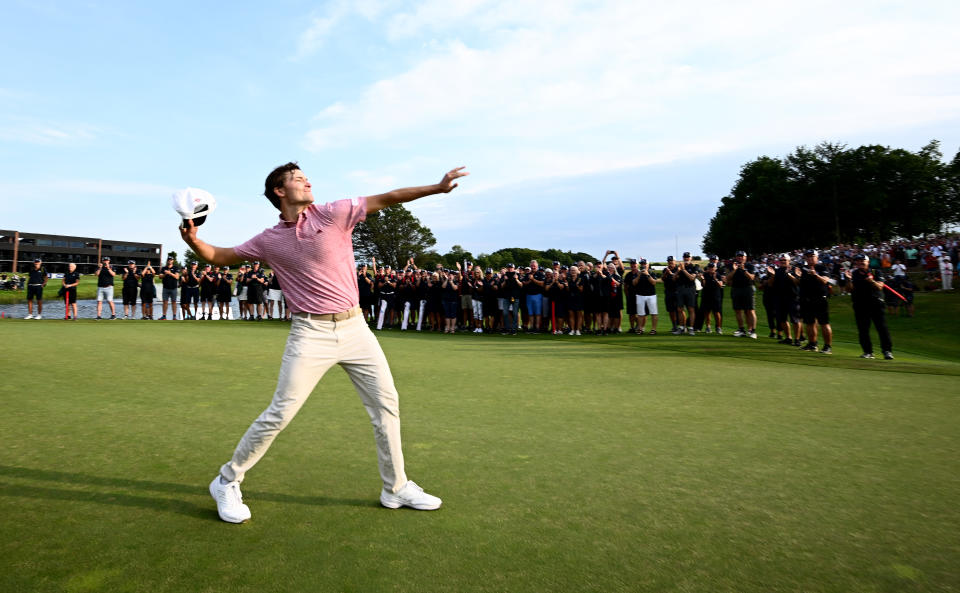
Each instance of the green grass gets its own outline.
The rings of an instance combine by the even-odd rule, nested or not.
[[[725,336],[589,337],[379,334],[400,390],[408,475],[445,500],[440,511],[381,510],[373,440],[368,420],[344,372],[334,368],[244,484],[254,520],[240,527],[220,522],[205,487],[272,393],[287,328],[282,323],[178,323],[4,320],[0,429],[0,591],[358,591],[837,591],[960,591],[960,368],[957,297],[924,294],[915,319],[891,319],[897,361],[862,361],[845,301],[835,300],[836,355],[805,354],[762,337],[757,342]]]

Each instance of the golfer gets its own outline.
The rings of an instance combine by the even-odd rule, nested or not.
[[[214,247],[197,238],[197,227],[189,220],[181,230],[182,239],[203,259],[222,266],[248,260],[266,260],[279,277],[293,318],[273,400],[243,435],[230,461],[223,465],[208,489],[216,502],[221,520],[238,524],[251,518],[250,510],[242,501],[240,486],[246,472],[264,455],[278,433],[291,421],[325,372],[334,364],[340,364],[350,377],[373,424],[380,474],[383,484],[379,502],[386,508],[410,507],[421,510],[439,509],[442,500],[425,492],[406,477],[401,447],[398,396],[384,353],[365,322],[360,307],[351,236],[354,226],[371,214],[389,206],[440,193],[446,193],[457,187],[456,179],[469,174],[460,167],[447,172],[438,184],[400,189],[383,194],[315,205],[310,182],[296,163],[288,163],[273,170],[265,180],[265,195],[280,212],[280,223],[234,248]]]

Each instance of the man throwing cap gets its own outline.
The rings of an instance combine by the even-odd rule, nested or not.
[[[350,377],[370,417],[375,437],[382,488],[379,501],[386,508],[410,507],[421,510],[439,509],[442,500],[425,492],[405,475],[400,435],[398,396],[385,355],[361,314],[351,237],[354,226],[368,215],[389,206],[440,193],[448,193],[457,186],[456,179],[468,174],[462,167],[451,170],[435,185],[405,188],[378,195],[315,205],[310,182],[296,163],[288,163],[273,170],[266,179],[264,194],[280,212],[279,224],[230,249],[210,245],[197,238],[197,227],[188,219],[181,228],[182,239],[203,259],[217,265],[228,265],[246,260],[265,260],[279,277],[293,318],[273,400],[242,437],[230,461],[224,464],[208,490],[216,501],[221,520],[238,524],[251,518],[250,510],[242,501],[240,486],[246,472],[264,455],[278,433],[291,421],[325,372],[334,364],[340,364]]]

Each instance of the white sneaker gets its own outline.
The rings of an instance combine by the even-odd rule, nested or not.
[[[31,320],[29,319],[34,319],[34,316],[32,314],[28,314],[24,319]]]
[[[739,329],[732,333],[733,337],[745,337],[747,336],[747,332],[743,330]]]
[[[239,484],[240,483],[236,481],[225,484],[221,483],[220,475],[217,475],[210,484],[209,489],[211,495],[217,503],[218,514],[223,521],[233,523],[243,523],[251,518],[251,513],[247,505],[243,504]]]
[[[439,508],[442,504],[442,500],[425,492],[412,481],[408,481],[396,494],[390,493],[384,489],[381,493],[380,498],[381,505],[387,508],[395,509],[405,506],[419,510],[434,510]]]
[[[42,316],[39,314],[35,316],[34,319],[38,320],[42,319]]]

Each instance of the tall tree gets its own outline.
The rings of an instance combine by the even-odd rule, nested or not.
[[[376,256],[378,263],[395,267],[402,267],[410,257],[417,257],[435,245],[436,241],[430,229],[422,225],[419,220],[399,203],[367,216],[366,220],[357,224],[353,232],[353,248],[357,259],[366,260]]]

